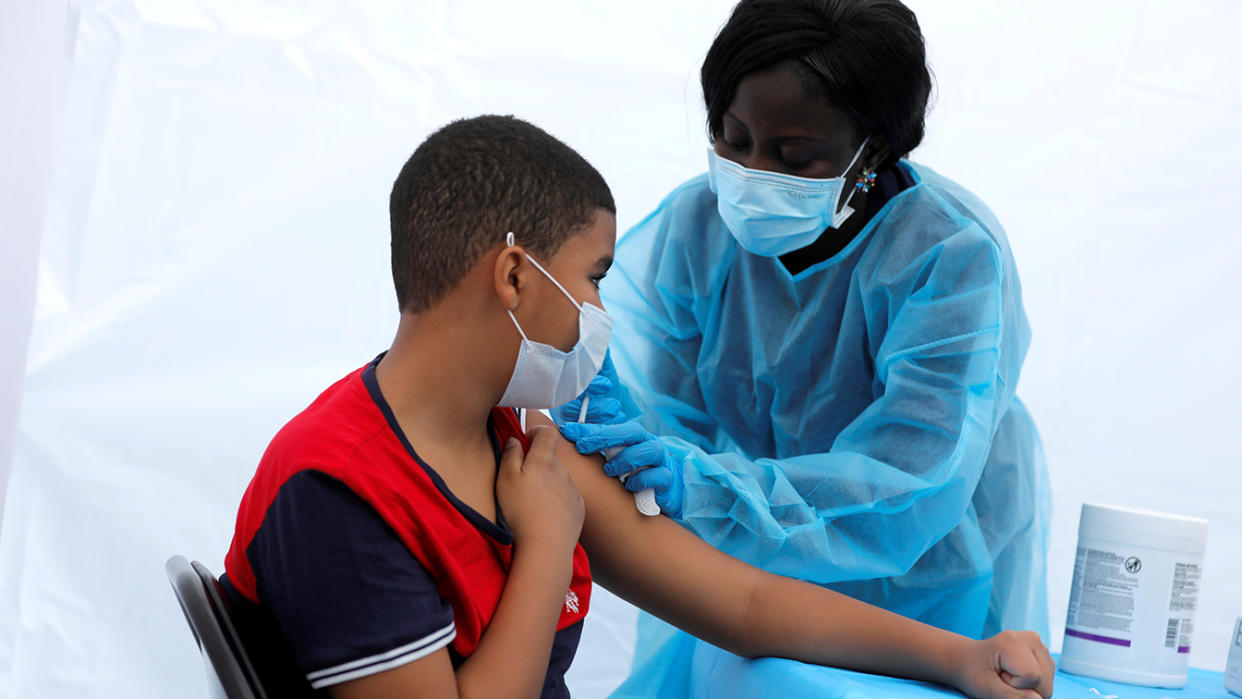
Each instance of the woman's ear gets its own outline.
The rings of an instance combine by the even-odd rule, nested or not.
[[[890,151],[888,145],[887,140],[881,136],[875,136],[868,142],[861,159],[863,166],[875,170],[890,157]]]
[[[515,245],[508,245],[501,250],[496,259],[493,272],[493,282],[495,290],[502,303],[507,310],[512,311],[518,308],[521,294],[525,289],[525,274],[527,265],[522,264],[524,260],[524,254],[521,248]]]

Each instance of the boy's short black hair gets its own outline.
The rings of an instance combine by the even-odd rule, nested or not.
[[[591,223],[600,208],[615,216],[615,205],[610,189],[598,171],[574,150],[536,126],[511,116],[486,115],[452,122],[429,136],[411,155],[396,178],[390,195],[391,265],[400,311],[416,314],[433,306],[464,277],[471,266],[491,247],[503,241],[507,232],[514,232],[517,243],[543,259],[551,257],[570,236]]]
[[[915,14],[897,0],[741,0],[709,49],[701,70],[701,82],[707,109],[709,133],[713,140],[721,133],[723,116],[741,79],[752,72],[791,63],[811,95],[823,99],[850,115],[863,135],[882,137],[890,154],[881,167],[891,164],[912,151],[922,140],[932,78],[926,64],[924,41]]]

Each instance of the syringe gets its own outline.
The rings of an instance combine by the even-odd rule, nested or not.
[[[654,490],[649,488],[633,493],[636,506],[639,512],[647,516],[655,516],[660,514],[660,509],[655,499]],[[589,404],[590,396],[583,396],[578,419],[579,424],[585,422]],[[606,461],[613,458],[625,448],[623,447],[612,447],[604,450],[603,455]],[[619,478],[623,484],[631,474],[624,474]]]

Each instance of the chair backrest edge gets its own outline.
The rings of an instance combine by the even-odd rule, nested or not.
[[[229,699],[267,699],[249,662],[230,622],[226,621],[227,609],[218,608],[218,600],[222,599],[217,588],[207,586],[200,570],[206,571],[205,567],[197,562],[191,562],[178,554],[166,561],[165,570],[176,597],[201,653],[214,672]],[[207,571],[207,577],[217,586],[214,576]]]

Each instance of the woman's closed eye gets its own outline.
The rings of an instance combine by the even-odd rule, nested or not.
[[[721,136],[718,140],[722,143],[729,149],[735,152],[740,153],[748,149],[750,145],[748,141],[744,138],[730,138],[726,136]]]
[[[779,159],[781,163],[791,170],[802,170],[814,163],[817,159],[815,154],[802,147],[782,147],[779,152]]]

